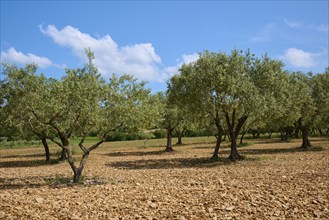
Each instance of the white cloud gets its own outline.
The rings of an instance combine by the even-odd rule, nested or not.
[[[308,24],[298,21],[290,20],[285,18],[284,21],[290,28],[302,30],[309,31],[313,31],[324,32],[328,33],[329,29],[329,26],[326,24]]]
[[[45,68],[50,66],[54,66],[54,63],[53,65],[52,61],[45,57],[40,57],[31,53],[25,54],[22,52],[14,50],[16,49],[12,47],[6,51],[1,51],[1,63],[5,62],[19,64],[29,64],[33,63],[37,64],[40,68]]]
[[[67,26],[60,30],[53,25],[49,25],[45,27],[40,26],[40,29],[43,34],[52,38],[56,44],[65,47],[70,48],[74,54],[84,61],[86,61],[85,48],[90,48],[95,54],[94,64],[98,67],[102,74],[107,75],[113,73],[121,74],[126,73],[133,75],[139,79],[153,81],[160,81],[166,77],[162,71],[158,66],[161,62],[161,58],[156,53],[154,48],[151,43],[143,43],[123,46],[121,47],[108,35],[98,38],[91,37],[89,34],[83,33],[78,29],[71,26]]]
[[[197,61],[199,58],[199,54],[195,53],[191,54],[187,55],[189,54],[183,54],[182,56],[182,60],[180,64],[180,65],[185,64],[189,64],[189,63]]]
[[[176,59],[177,64],[173,66],[166,67],[163,71],[163,73],[165,76],[165,78],[169,78],[178,73],[179,69],[183,64],[188,64],[197,61],[199,58],[199,54],[195,53],[191,54],[183,54],[181,58],[177,60]]]
[[[284,55],[280,57],[283,61],[288,63],[295,67],[308,68],[316,66],[318,64],[317,57],[321,56],[326,54],[326,52],[317,53],[313,53],[307,52],[303,50],[295,48],[288,48],[288,49],[284,51]]]

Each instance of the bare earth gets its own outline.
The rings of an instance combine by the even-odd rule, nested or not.
[[[18,149],[1,150],[0,167],[0,219],[142,219],[329,219],[329,139],[313,139],[313,144],[322,148],[322,151],[300,151],[295,149],[300,145],[300,140],[288,143],[253,141],[253,145],[239,148],[240,153],[247,156],[246,160],[232,163],[225,159],[229,153],[229,148],[222,148],[220,153],[223,158],[218,162],[209,161],[214,144],[203,143],[176,147],[174,153],[163,153],[164,147],[140,148],[111,148],[111,143],[107,143],[99,149],[91,154],[84,171],[85,179],[84,184],[76,185],[70,184],[67,179],[72,177],[72,173],[67,163],[47,165],[42,164],[42,148]]]

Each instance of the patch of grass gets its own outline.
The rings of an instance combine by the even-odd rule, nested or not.
[[[50,178],[45,181],[46,184],[49,185],[53,186],[64,185],[73,184],[73,176],[71,177],[69,177],[61,175],[57,175],[53,178]],[[82,184],[86,181],[86,177],[82,175],[80,178],[80,182],[77,184]]]
[[[45,183],[48,185],[56,185],[67,184],[71,182],[72,182],[72,177],[66,177],[61,175],[57,175],[53,178],[46,179]]]

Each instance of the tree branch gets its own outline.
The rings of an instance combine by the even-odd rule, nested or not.
[[[93,150],[94,150],[100,146],[98,145],[101,145],[104,141],[104,139],[101,139],[101,140],[97,142],[97,143],[93,145],[89,148],[88,147],[88,151],[87,149],[88,153],[92,151]]]
[[[62,144],[54,139],[53,137],[47,137],[47,139],[48,139],[62,148],[64,148]]]
[[[74,121],[71,126],[67,131],[66,133],[67,137],[70,137],[73,131],[76,124],[77,124],[80,117],[80,114],[79,114]]]

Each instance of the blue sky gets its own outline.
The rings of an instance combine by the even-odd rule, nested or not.
[[[155,91],[166,90],[166,80],[176,73],[182,64],[195,61],[198,57],[197,53],[206,50],[218,52],[229,52],[233,49],[249,49],[258,56],[267,53],[273,58],[282,60],[286,64],[285,68],[292,71],[300,70],[304,71],[323,72],[328,63],[328,7],[328,1],[5,1],[1,1],[1,62],[15,63],[19,65],[33,62],[39,64],[39,71],[50,77],[59,78],[63,76],[65,67],[74,68],[82,66],[85,61],[84,48],[89,47],[94,51],[96,56],[95,63],[106,79],[113,72],[118,74],[129,73],[140,79],[149,81],[149,87]]]

